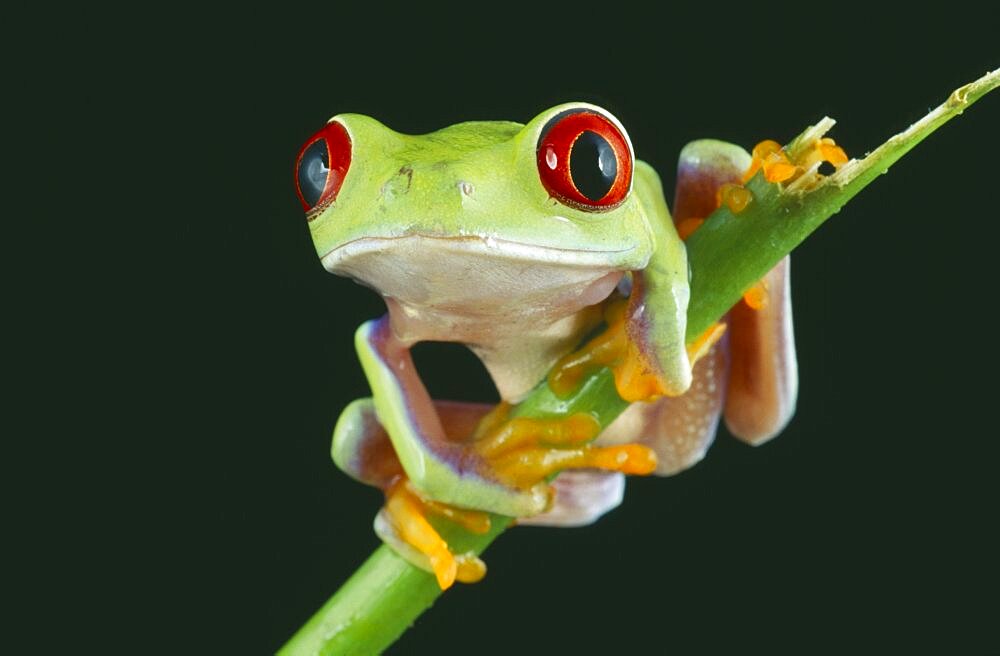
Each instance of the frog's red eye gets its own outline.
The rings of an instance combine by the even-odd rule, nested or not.
[[[573,109],[555,116],[543,129],[537,146],[537,164],[541,182],[550,195],[569,205],[586,210],[605,210],[620,204],[626,197],[631,187],[633,158],[629,143],[619,128],[608,117],[588,109]]]
[[[296,160],[296,190],[305,210],[309,212],[334,200],[343,182],[351,161],[351,140],[344,126],[339,122],[331,121],[310,138],[301,149]]]

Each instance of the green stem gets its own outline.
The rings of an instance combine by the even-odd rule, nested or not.
[[[730,309],[743,293],[843,205],[932,132],[1000,84],[1000,69],[954,91],[947,101],[905,131],[894,136],[862,160],[851,160],[831,176],[819,179],[806,177],[785,187],[766,182],[760,173],[746,185],[755,198],[737,217],[724,206],[712,214],[686,242],[692,277],[687,336],[691,342]],[[390,646],[441,593],[433,576],[409,564],[384,545],[378,548],[342,587],[278,653],[285,655],[326,654],[375,654]],[[605,368],[588,379],[575,394],[566,399],[555,396],[544,381],[514,410],[514,414],[552,417],[584,411],[593,413],[605,427],[628,406],[617,395],[610,372]],[[507,517],[493,516],[493,528],[485,535],[472,535],[451,524],[438,527],[455,552],[473,551],[480,554],[512,521]],[[793,156],[797,148],[818,138],[834,123],[826,119],[805,131],[786,148]]]

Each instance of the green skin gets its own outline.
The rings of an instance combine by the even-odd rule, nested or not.
[[[621,204],[603,211],[586,211],[559,202],[541,185],[536,162],[536,150],[541,130],[553,116],[571,108],[587,108],[618,122],[600,108],[574,102],[549,109],[525,125],[509,122],[465,122],[420,137],[395,133],[371,118],[352,114],[334,116],[348,131],[352,147],[351,164],[335,201],[313,213],[309,225],[318,253],[329,271],[354,278],[385,296],[389,310],[388,342],[403,353],[417,341],[456,341],[471,346],[491,373],[504,400],[516,403],[538,382],[557,358],[574,348],[595,324],[594,306],[609,295],[626,272],[631,272],[634,288],[643,290],[630,299],[628,329],[673,394],[681,394],[691,384],[691,366],[684,346],[689,289],[686,251],[674,228],[657,175],[645,162],[635,162],[631,192]],[[373,392],[373,399],[354,403],[343,414],[334,435],[333,458],[346,472],[362,437],[361,414],[373,406],[409,479],[425,496],[450,504],[518,517],[543,513],[549,500],[539,485],[527,491],[502,485],[490,477],[488,462],[464,473],[427,443],[432,441],[413,418],[414,409],[430,407],[421,386],[417,394],[372,345],[373,322],[358,329],[358,352]],[[424,418],[439,432],[435,417]]]

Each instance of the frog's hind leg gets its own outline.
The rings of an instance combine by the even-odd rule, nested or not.
[[[486,565],[473,553],[454,554],[448,544],[431,524],[429,516],[444,517],[462,526],[471,532],[482,534],[490,529],[489,516],[481,512],[464,510],[433,502],[422,497],[406,478],[400,478],[386,491],[386,504],[375,517],[375,532],[400,555],[416,566],[434,574],[441,590],[449,588],[455,580],[470,583],[482,579],[486,572]]]
[[[602,433],[594,444],[601,446],[637,444],[655,451],[655,468],[652,473],[662,476],[671,475],[692,466],[703,458],[714,438],[718,422],[724,407],[728,366],[728,340],[724,335],[696,363],[692,372],[692,382],[687,392],[677,397],[661,397],[655,401],[634,403]],[[578,526],[590,523],[620,504],[624,488],[624,478],[620,473],[602,472],[590,470],[566,470],[552,483],[556,493],[553,506],[548,512],[519,522],[526,524],[557,526]]]
[[[649,445],[657,454],[658,463],[656,471],[657,475],[672,475],[701,461],[712,442],[724,407],[728,374],[729,337],[726,333],[692,365],[691,387],[681,396],[663,397],[651,402],[634,404],[608,428],[600,441],[617,442],[640,435],[642,443]],[[672,219],[680,237],[686,240],[718,206],[720,187],[739,181],[752,161],[751,155],[738,146],[715,140],[700,140],[688,144],[682,151],[679,158]]]
[[[554,494],[553,505],[545,513],[531,517],[519,519],[518,523],[524,525],[575,527],[589,525],[605,514],[620,505],[624,497],[625,479],[623,473],[584,469],[572,469],[562,472],[552,483]]]
[[[724,413],[727,426],[734,435],[751,444],[757,445],[773,437],[785,427],[795,410],[798,384],[797,365],[792,320],[790,284],[790,259],[786,257],[756,286],[761,296],[753,307],[742,299],[729,313],[731,356],[730,375]]]
[[[649,402],[634,403],[599,437],[597,444],[617,444],[637,440],[656,451],[658,475],[672,475],[695,464],[702,458],[713,441],[720,416],[725,414],[727,425],[736,436],[755,445],[780,432],[794,410],[797,381],[789,292],[788,261],[786,257],[721,320],[726,332],[709,349],[689,348],[694,363],[690,388],[680,396],[664,396]],[[740,196],[734,192],[753,158],[738,146],[714,140],[700,140],[687,145],[680,155],[673,217],[679,237],[687,239],[728,196]]]
[[[356,400],[347,406],[341,414],[334,429],[331,454],[336,466],[355,479],[366,484],[386,490],[396,478],[405,474],[388,434],[378,418],[373,399],[369,397]],[[452,442],[462,441],[472,434],[482,418],[493,409],[494,405],[451,401],[433,401],[434,408],[440,420],[447,439]]]
[[[785,257],[779,264],[747,292],[723,320],[727,325],[729,376],[726,384],[724,413],[727,426],[734,435],[752,444],[758,444],[777,434],[786,424],[794,411],[797,392],[797,372],[791,313],[789,258]],[[714,140],[699,140],[686,145],[680,156],[673,216],[679,233],[684,239],[699,228],[704,219],[723,202],[731,203],[733,191],[743,191],[739,185],[753,161],[750,155],[737,146]],[[729,207],[737,213],[740,205]]]
[[[489,530],[490,522],[488,514],[431,501],[407,479],[386,432],[377,417],[372,399],[360,399],[347,406],[335,427],[332,453],[335,463],[353,478],[385,490],[386,504],[375,517],[374,528],[379,537],[410,563],[435,575],[443,590],[455,581],[474,582],[485,576],[486,566],[474,553],[455,554],[433,525],[433,518],[445,518],[477,534]],[[542,479],[563,467],[603,467],[635,473],[649,473],[656,462],[646,446],[594,447],[584,444],[598,429],[592,417],[577,416],[568,422],[507,418],[507,407],[435,400],[434,406],[449,441],[463,441],[473,434],[475,448],[498,467],[497,473],[520,479],[526,472],[532,480]],[[591,469],[572,469],[564,472],[552,484],[554,498],[550,509],[538,516],[519,520],[519,523],[568,527],[589,524],[622,502],[625,478],[620,472]]]
[[[490,528],[489,516],[484,513],[456,508],[431,501],[419,493],[407,479],[387,433],[377,418],[372,398],[364,398],[351,403],[340,416],[334,431],[332,455],[338,467],[357,480],[382,489],[386,495],[386,504],[376,516],[374,524],[376,533],[401,556],[416,566],[435,575],[443,590],[456,581],[475,582],[485,576],[485,564],[473,554],[453,554],[447,543],[432,525],[427,517],[441,517],[454,522],[475,533],[483,533]],[[470,435],[492,406],[484,404],[438,401],[434,405],[449,440],[460,440]]]
[[[374,403],[370,397],[356,400],[347,406],[341,414],[334,429],[331,451],[332,458],[337,467],[357,481],[386,490],[394,480],[403,475],[403,470],[386,432],[379,422],[374,409]]]
[[[672,475],[692,466],[703,458],[714,439],[719,419],[724,407],[728,366],[728,339],[724,336],[693,366],[691,386],[685,394],[674,397],[662,397],[652,402],[634,403],[608,427],[598,440],[598,444],[613,444],[638,441],[654,450],[657,458],[656,474],[662,476]]]

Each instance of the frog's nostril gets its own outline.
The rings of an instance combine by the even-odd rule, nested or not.
[[[403,166],[398,170],[398,175],[406,177],[406,192],[409,192],[411,185],[412,187],[413,173],[413,168],[410,166]]]

